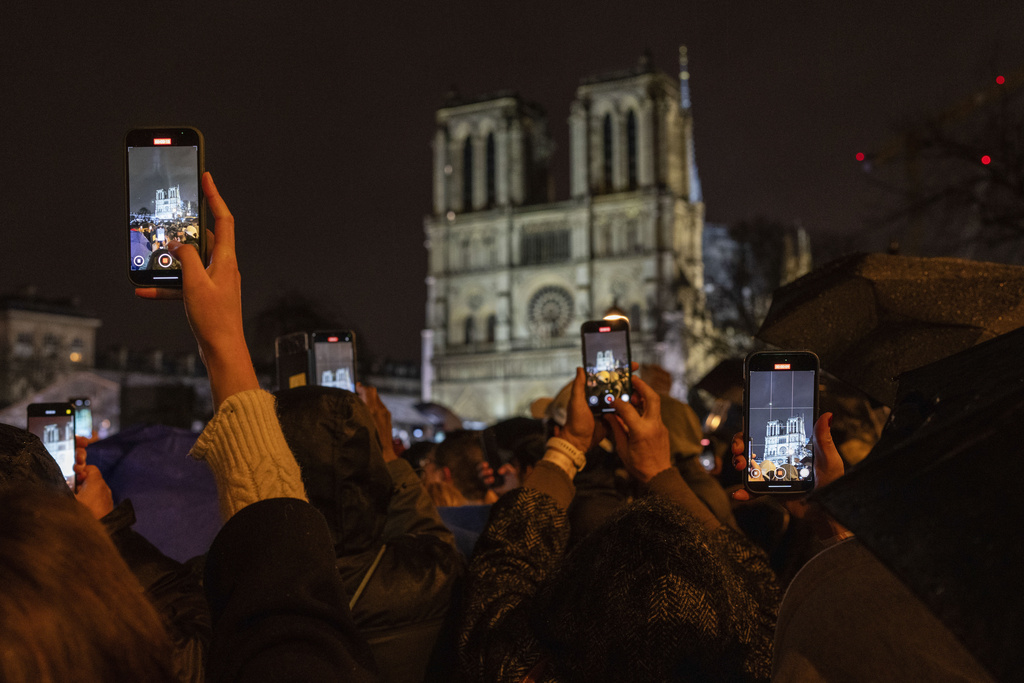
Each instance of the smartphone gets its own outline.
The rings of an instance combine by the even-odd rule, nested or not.
[[[91,404],[91,399],[87,397],[73,397],[68,399],[74,408],[75,420],[75,432],[76,436],[81,436],[91,440],[93,433],[93,426]]]
[[[337,330],[335,331],[316,331],[311,334],[312,356],[312,384],[338,388],[355,392],[356,372],[355,334],[348,330]]]
[[[275,356],[278,390],[289,389],[310,384],[309,378],[312,372],[308,333],[303,331],[280,336],[275,339]]]
[[[181,263],[171,256],[166,247],[171,240],[195,245],[202,257],[205,253],[205,231],[204,202],[200,183],[204,168],[204,143],[202,133],[196,128],[182,126],[178,127],[144,128],[129,131],[124,137],[127,256],[129,280],[137,287],[182,287]]]
[[[73,492],[76,488],[76,477],[73,467],[75,463],[75,417],[74,408],[71,403],[41,403],[27,405],[28,431],[38,436],[49,453],[59,466],[69,487]]]
[[[586,399],[592,411],[597,413],[614,411],[613,405],[616,397],[628,401],[633,393],[631,379],[631,356],[629,338],[629,322],[625,319],[585,321],[581,327],[583,355],[583,365],[586,375]]]
[[[745,362],[745,445],[747,466],[744,475],[746,489],[758,493],[802,493],[814,488],[813,454],[811,440],[814,422],[818,411],[819,362],[815,354],[805,351],[756,352],[748,356]]]

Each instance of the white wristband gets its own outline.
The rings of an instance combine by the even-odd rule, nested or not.
[[[582,470],[586,463],[586,454],[564,439],[559,437],[551,437],[546,444],[546,449],[555,451],[562,455],[566,456],[573,464],[577,470]]]

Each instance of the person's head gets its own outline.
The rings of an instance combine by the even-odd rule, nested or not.
[[[383,458],[380,440],[368,409],[356,394],[340,389],[318,386],[304,386],[277,392],[277,413],[284,436],[296,459],[309,500],[325,516],[334,541],[338,558],[376,548],[381,538],[392,493],[392,481]]]
[[[453,484],[458,491],[471,504],[482,503],[489,492],[478,476],[477,466],[485,460],[481,432],[468,430],[458,430],[449,433],[444,441],[439,444],[435,452],[435,459],[438,467],[443,471],[445,480]]]
[[[0,679],[9,683],[81,681],[175,681],[172,644],[157,613],[144,596],[144,591],[117,551],[101,524],[71,497],[36,486],[20,486],[0,490],[0,648]]]
[[[616,512],[611,519],[579,542],[550,580],[542,586],[531,609],[530,623],[543,648],[550,654],[557,674],[566,681],[601,681],[734,680],[748,678],[742,669],[747,655],[764,634],[757,627],[767,621],[768,606],[754,615],[741,580],[729,564],[709,549],[709,537],[698,522],[676,505],[651,495],[640,499]]]

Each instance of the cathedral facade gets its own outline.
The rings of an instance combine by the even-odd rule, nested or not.
[[[553,147],[542,110],[511,93],[468,101],[454,101],[437,111],[433,176],[433,213],[424,220],[429,254],[427,324],[423,334],[423,398],[447,405],[463,418],[483,422],[526,413],[534,398],[553,395],[572,378],[581,361],[580,324],[615,310],[629,317],[633,361],[659,364],[673,374],[673,393],[680,396],[711,360],[698,358],[686,342],[704,325],[701,243],[704,211],[694,159],[691,116],[684,47],[679,79],[657,71],[644,62],[632,70],[585,79],[577,89],[570,116],[570,199],[551,202],[548,171]]]

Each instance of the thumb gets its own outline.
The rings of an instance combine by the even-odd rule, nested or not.
[[[845,468],[843,461],[834,443],[830,429],[833,413],[823,413],[814,424],[813,437],[815,480],[815,487],[818,488],[826,485],[837,479],[843,475]]]
[[[181,263],[183,274],[183,280],[186,282],[196,278],[199,272],[205,272],[202,260],[197,250],[193,245],[185,244],[175,241],[168,243],[167,248],[171,255],[177,259]]]

